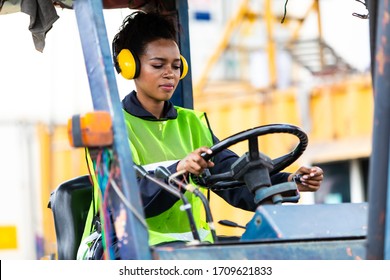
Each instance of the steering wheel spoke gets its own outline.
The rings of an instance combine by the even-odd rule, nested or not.
[[[253,137],[248,138],[249,154],[250,159],[254,161],[258,159],[259,157],[258,137],[257,136]]]

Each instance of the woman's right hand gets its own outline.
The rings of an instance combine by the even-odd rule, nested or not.
[[[183,159],[179,161],[178,165],[177,166],[177,171],[181,171],[185,170],[186,172],[191,173],[195,175],[201,175],[206,168],[210,168],[214,166],[214,163],[211,161],[205,161],[201,155],[201,154],[205,153],[210,154],[213,152],[207,147],[200,147],[189,154]]]

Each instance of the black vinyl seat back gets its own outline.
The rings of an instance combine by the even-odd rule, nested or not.
[[[52,210],[54,221],[57,243],[58,260],[76,260],[78,248],[84,231],[85,224],[92,199],[92,185],[88,174],[67,181],[61,184],[51,193],[50,200],[48,207]]]

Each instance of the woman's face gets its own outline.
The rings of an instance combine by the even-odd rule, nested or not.
[[[139,57],[141,66],[140,75],[135,80],[134,79],[137,91],[137,96],[141,103],[147,102],[158,103],[163,103],[171,98],[177,86],[180,79],[180,68],[181,64],[179,48],[173,40],[161,39],[148,43],[145,49],[145,53]]]

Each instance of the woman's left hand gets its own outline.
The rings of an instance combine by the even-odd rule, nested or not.
[[[319,167],[316,166],[312,167],[308,167],[302,166],[294,173],[289,176],[288,181],[293,181],[294,176],[299,175],[300,175],[300,182],[296,181],[298,188],[299,191],[303,191],[312,192],[317,191],[320,187],[324,177],[323,170]]]

